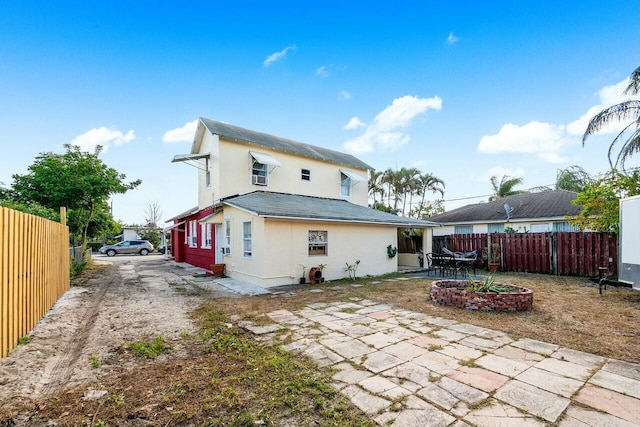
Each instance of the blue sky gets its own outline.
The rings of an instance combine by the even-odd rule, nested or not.
[[[113,198],[113,216],[127,223],[143,223],[145,206],[158,202],[166,219],[197,205],[197,170],[184,164],[169,163],[173,155],[189,153],[194,119],[205,117],[307,143],[352,153],[378,170],[414,166],[446,181],[446,209],[484,200],[491,192],[490,175],[522,176],[525,188],[554,184],[557,170],[577,163],[594,175],[608,170],[607,152],[612,133],[592,138],[584,149],[580,142],[586,119],[595,111],[620,100],[626,77],[639,65],[638,1],[445,1],[205,2],[83,1],[31,2],[6,0],[0,6],[0,181],[10,186],[13,174],[24,174],[39,152],[62,152],[64,143],[76,143],[89,150],[98,143],[107,148],[100,157],[110,166],[143,184],[136,190]]]

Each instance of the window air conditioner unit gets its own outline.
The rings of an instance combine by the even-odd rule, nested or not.
[[[252,175],[252,183],[255,185],[266,185],[266,176],[254,175]]]

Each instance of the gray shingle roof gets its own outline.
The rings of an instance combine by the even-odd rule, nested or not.
[[[575,216],[581,211],[582,207],[570,203],[578,196],[575,192],[563,190],[553,190],[534,193],[519,194],[499,199],[491,202],[468,205],[429,218],[429,220],[444,224],[470,222],[487,222],[506,221],[506,215],[504,204],[508,204],[513,209],[511,219],[526,219],[561,218],[565,216]]]
[[[281,151],[295,154],[320,160],[363,169],[373,169],[372,167],[353,156],[348,154],[291,140],[255,131],[224,123],[204,118],[199,119],[207,129],[212,133],[231,140],[243,141],[247,143],[259,145]]]
[[[432,222],[398,216],[348,202],[343,200],[270,192],[258,191],[224,200],[223,204],[249,211],[257,215],[265,217],[297,218],[343,222],[383,224],[404,227],[430,227],[440,225]]]

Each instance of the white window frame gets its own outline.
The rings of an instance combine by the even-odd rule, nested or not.
[[[223,253],[226,257],[231,255],[231,221],[229,218],[225,218],[224,225],[224,238]]]
[[[532,223],[530,226],[530,230],[528,230],[532,233],[549,232],[550,232],[553,226],[549,223]]]
[[[211,175],[210,166],[209,157],[206,157],[205,160],[205,184],[206,188],[210,188],[211,184]]]
[[[252,258],[252,221],[243,221],[242,224],[243,248],[243,258]],[[245,225],[249,223],[249,231],[248,238],[246,232]]]
[[[254,185],[264,187],[268,186],[269,178],[269,170],[268,165],[259,162],[252,156],[250,156],[250,174],[251,184]],[[260,178],[264,178],[264,182],[260,184]],[[254,165],[259,165],[262,167],[258,169]],[[264,176],[260,175],[263,170]],[[253,173],[257,171],[259,173]]]
[[[308,256],[328,256],[328,230],[308,230]],[[311,253],[321,250],[321,248],[325,248],[323,253]]]
[[[352,191],[352,183],[351,178],[342,172],[340,172],[340,193],[341,197],[351,197]],[[347,194],[345,194],[345,190],[347,190]]]
[[[454,234],[473,234],[474,230],[474,229],[473,225],[457,225],[455,226],[454,227]]]
[[[301,180],[303,181],[310,182],[311,178],[311,173],[310,169],[306,169],[302,168],[301,171]]]
[[[212,225],[207,223],[203,223],[205,224],[201,224],[201,235],[202,237],[201,248],[209,249],[211,248],[212,240]]]
[[[188,245],[193,248],[197,247],[197,220],[192,220],[190,221],[189,222],[189,228]]]

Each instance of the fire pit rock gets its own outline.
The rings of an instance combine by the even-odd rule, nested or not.
[[[470,292],[468,289],[468,282],[459,280],[441,280],[433,283],[430,293],[431,299],[437,304],[456,307],[469,310],[508,312],[525,311],[531,308],[533,304],[533,291],[528,289],[511,285],[500,285],[513,291],[511,292]]]

